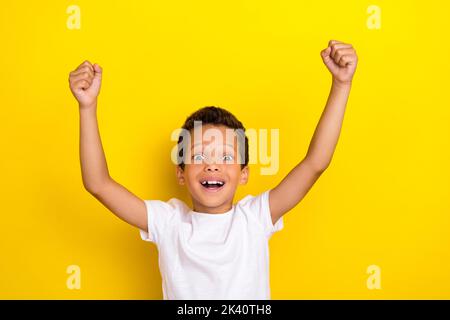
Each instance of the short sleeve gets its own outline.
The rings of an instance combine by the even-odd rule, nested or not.
[[[148,230],[147,232],[139,228],[141,238],[142,240],[152,242],[156,244],[160,243],[161,240],[177,222],[177,218],[181,215],[178,214],[183,204],[177,199],[173,198],[166,202],[159,200],[144,200],[147,212],[147,222]]]
[[[272,221],[269,203],[269,194],[270,190],[268,190],[256,196],[250,195],[242,199],[241,202],[242,207],[255,217],[258,221],[262,227],[264,232],[269,239],[272,235],[272,234],[283,229],[284,225],[282,216],[273,225]]]

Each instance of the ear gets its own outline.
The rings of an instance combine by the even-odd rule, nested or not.
[[[247,184],[249,176],[249,168],[247,164],[241,171],[240,175],[239,184],[243,184],[243,185]]]
[[[183,169],[179,166],[176,166],[176,174],[178,182],[180,185],[184,185],[185,182],[184,173]]]

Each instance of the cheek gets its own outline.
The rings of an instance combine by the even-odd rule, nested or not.
[[[187,179],[185,183],[185,187],[191,192],[198,189],[200,185],[195,179]]]
[[[228,172],[229,181],[234,184],[238,184],[240,182],[241,176],[240,170],[230,170],[232,171]]]
[[[203,166],[199,164],[190,164],[186,171],[185,172],[185,178],[186,182],[191,188],[194,187],[196,188],[200,186],[199,180],[199,176],[202,175],[203,170]]]

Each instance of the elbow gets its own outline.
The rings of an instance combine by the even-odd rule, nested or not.
[[[312,171],[316,172],[318,174],[322,174],[329,166],[331,162],[331,158],[329,161],[316,161],[310,160],[309,163],[309,167],[310,167]]]
[[[106,184],[107,183],[85,183],[83,180],[83,185],[85,190],[92,195],[95,196],[99,194]]]
[[[318,174],[320,175],[321,174],[328,168],[328,164],[326,165],[321,165],[314,167],[314,171]]]
[[[83,184],[85,190],[89,193],[93,195],[98,193],[98,188],[92,186],[87,184]]]

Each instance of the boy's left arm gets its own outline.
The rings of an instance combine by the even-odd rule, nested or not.
[[[271,215],[273,224],[283,215],[298,204],[329,165],[336,147],[344,117],[345,110],[351,87],[352,79],[356,69],[358,58],[352,45],[338,41],[330,40],[327,48],[321,51],[321,56],[324,63],[332,75],[332,84],[329,96],[325,107],[314,133],[306,155],[302,161],[292,169],[286,177],[274,188],[269,192],[269,199]]]

